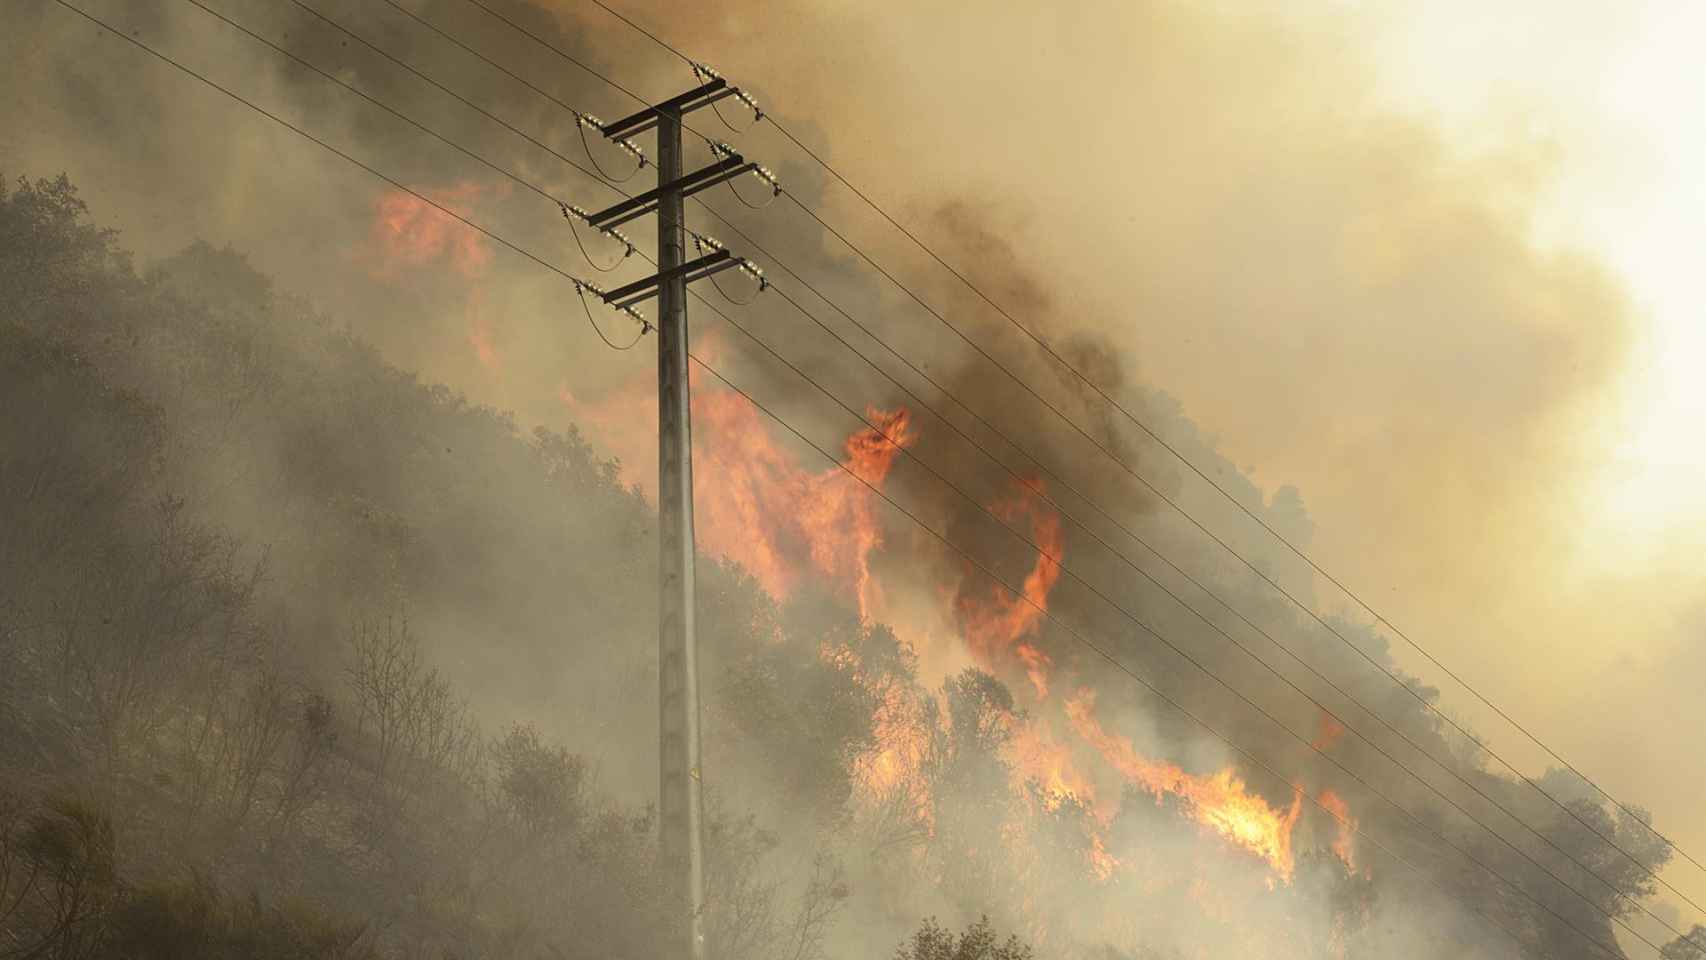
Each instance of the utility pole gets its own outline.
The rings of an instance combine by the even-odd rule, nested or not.
[[[585,217],[586,222],[605,232],[649,212],[658,215],[657,274],[601,294],[603,302],[630,313],[635,303],[658,297],[659,535],[660,544],[659,645],[659,805],[660,853],[665,879],[666,960],[708,960],[705,940],[699,706],[696,639],[695,552],[686,294],[690,282],[736,266],[763,277],[754,265],[713,243],[711,253],[687,262],[684,198],[752,171],[776,186],[769,172],[722,145],[715,146],[716,162],[683,176],[683,116],[733,95],[751,105],[751,99],[706,68],[695,67],[695,73],[707,81],[691,90],[600,128],[607,138],[619,141],[655,128],[657,188]]]

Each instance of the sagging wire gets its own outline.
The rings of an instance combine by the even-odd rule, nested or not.
[[[597,117],[577,111],[573,111],[576,126],[588,157],[601,176],[615,183],[623,183],[628,181],[649,163],[642,150],[626,138],[621,137],[615,138],[613,142],[637,160],[637,167],[619,179],[607,172],[599,161],[587,138],[586,130],[590,126],[602,136],[604,124]]]
[[[770,187],[771,197],[762,204],[756,204],[749,201],[741,194],[733,179],[729,181],[731,191],[741,203],[751,209],[762,209],[770,205],[784,191],[779,180],[769,168],[760,164],[751,171],[754,176],[762,180]],[[714,155],[726,158],[739,156],[738,152],[732,145],[706,137],[705,142]]]
[[[585,296],[589,292],[601,296],[606,292],[596,285],[579,279],[572,279],[577,295],[581,302],[589,324],[605,344],[614,350],[623,351],[631,349],[647,334],[655,329],[648,320],[632,307],[624,307],[620,310],[639,323],[640,330],[632,340],[625,344],[618,344],[611,340],[593,318]]]
[[[569,221],[578,247],[589,264],[597,271],[607,273],[617,268],[636,251],[632,241],[616,228],[594,227],[600,232],[617,240],[624,245],[625,251],[619,258],[608,266],[603,266],[594,261],[584,244],[575,225],[577,220],[591,225],[590,214],[582,208],[559,201],[560,208],[565,219]]]
[[[711,274],[710,279],[713,285],[722,296],[731,303],[738,306],[746,306],[756,301],[757,297],[767,290],[769,284],[762,268],[749,259],[742,257],[735,257],[738,268],[758,281],[758,288],[753,295],[744,300],[738,299],[730,295],[721,285],[716,274]],[[713,250],[726,250],[726,246],[714,238],[690,230],[697,251],[703,255],[707,247]]]
[[[756,101],[740,87],[731,85],[732,94],[753,112],[754,118],[752,122],[743,127],[737,127],[722,114],[720,107],[716,102],[712,102],[712,107],[718,118],[732,133],[744,133],[764,119],[764,113]],[[699,62],[692,62],[692,69],[696,79],[703,81],[715,79],[723,79],[719,73],[707,64]]]

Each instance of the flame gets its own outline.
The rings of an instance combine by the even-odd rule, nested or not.
[[[862,482],[881,485],[901,449],[912,442],[909,411],[868,409],[868,418],[881,429],[866,428],[850,436],[844,445],[846,473],[835,466],[815,473],[801,468],[774,443],[754,407],[732,391],[695,391],[695,450],[699,532],[706,547],[744,566],[774,597],[785,598],[801,577],[811,570],[849,588],[866,617],[876,597],[868,560],[883,539],[872,492]]]
[[[1049,594],[1060,576],[1064,545],[1060,516],[1042,501],[1042,481],[1033,479],[1020,482],[1013,494],[989,506],[992,513],[1012,525],[1027,520],[1031,539],[1040,549],[1017,597],[1002,585],[990,583],[984,591],[975,590],[971,577],[963,581],[953,606],[966,643],[974,656],[988,667],[999,670],[1011,665],[1015,659],[1021,664],[1039,700],[1047,698],[1052,660],[1038,647],[1022,639],[1034,634],[1048,606]]]
[[[868,800],[875,800],[916,785],[917,775],[922,768],[930,743],[930,732],[926,726],[920,704],[901,686],[891,685],[885,689],[874,716],[873,747],[855,760],[856,779]],[[930,817],[928,797],[915,790],[908,795],[914,812],[926,820]]]
[[[657,400],[654,383],[650,377],[637,377],[593,401],[583,400],[572,391],[565,380],[559,384],[557,396],[579,429],[617,461],[620,475],[625,482],[637,486],[655,498],[657,478],[656,463],[658,448],[656,429]]]
[[[1152,794],[1159,801],[1170,795],[1178,798],[1195,821],[1264,859],[1280,878],[1289,882],[1294,870],[1292,839],[1294,827],[1301,813],[1302,789],[1296,789],[1290,809],[1279,810],[1250,790],[1230,767],[1206,777],[1189,774],[1172,764],[1151,761],[1139,756],[1130,739],[1106,733],[1093,714],[1095,692],[1083,688],[1066,703],[1066,712],[1079,734],[1101,752],[1108,762],[1134,785]]]
[[[481,366],[495,373],[502,367],[490,319],[484,308],[483,286],[493,254],[485,236],[456,217],[469,216],[474,200],[488,192],[487,186],[471,181],[461,181],[451,187],[422,191],[432,202],[400,189],[385,192],[376,199],[366,248],[355,257],[368,265],[368,272],[376,281],[397,282],[404,270],[434,270],[461,279],[467,286],[464,314],[468,330],[466,338]]]
[[[1323,789],[1318,798],[1321,805],[1330,812],[1334,819],[1337,830],[1337,834],[1332,846],[1333,851],[1349,870],[1356,871],[1354,842],[1358,822],[1351,816],[1347,802],[1332,789]]]
[[[1019,721],[1009,715],[1007,719],[1010,734],[1009,751],[1016,779],[1022,784],[1035,784],[1046,809],[1053,810],[1069,799],[1092,811],[1105,826],[1113,813],[1112,809],[1098,805],[1097,793],[1092,782],[1078,767],[1069,749],[1057,741],[1043,724],[1031,720]]]
[[[1090,853],[1092,871],[1098,880],[1105,881],[1110,880],[1121,864],[1120,860],[1107,851],[1103,837],[1100,833],[1091,833],[1091,839],[1092,847]]]
[[[469,215],[472,200],[485,192],[483,185],[464,180],[451,187],[423,192],[433,203],[401,190],[386,191],[375,203],[375,214],[370,230],[371,249],[378,257],[378,265],[371,269],[376,277],[393,278],[398,267],[424,267],[440,265],[447,260],[452,268],[465,278],[474,279],[482,277],[493,258],[484,235],[455,217]]]
[[[1015,646],[1015,653],[1025,665],[1027,677],[1031,683],[1039,700],[1046,699],[1049,691],[1048,677],[1053,665],[1052,659],[1032,644],[1021,642]]]
[[[841,586],[858,601],[861,614],[868,617],[880,602],[880,589],[870,572],[869,557],[884,541],[875,496],[865,484],[880,488],[903,449],[914,443],[910,410],[867,408],[867,417],[875,426],[856,431],[845,440],[843,466],[814,471],[799,466],[794,457],[777,443],[757,408],[736,392],[702,383],[696,368],[691,378],[697,539],[703,549],[738,563],[774,597],[784,600],[803,576],[818,574]],[[650,375],[633,380],[595,405],[582,402],[563,384],[558,395],[578,420],[618,455],[628,479],[655,493],[656,399]]]

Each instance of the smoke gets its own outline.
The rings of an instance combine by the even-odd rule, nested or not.
[[[774,296],[729,315],[903,444],[903,454],[695,306],[696,351],[970,556],[957,555],[716,384],[695,380],[701,539],[707,554],[740,564],[774,601],[778,634],[827,636],[822,649],[728,653],[785,675],[799,655],[850,656],[846,712],[873,726],[865,752],[815,761],[861,771],[845,809],[871,837],[901,822],[931,838],[857,863],[856,901],[835,942],[846,954],[886,952],[926,912],[961,921],[997,909],[1052,948],[1088,943],[1206,955],[1357,955],[1509,955],[1478,918],[1347,833],[1335,816],[1358,824],[1505,917],[1541,925],[1532,907],[1421,840],[1404,816],[1290,739],[1133,623],[1147,624],[1379,790],[1538,890],[1545,882],[1130,569],[1122,554],[1293,675],[1297,672],[1131,540],[1134,532],[1442,757],[1465,746],[1176,518],[1160,497],[1175,500],[1305,602],[1328,605],[1313,574],[1186,473],[1153,441],[761,124],[738,142],[989,354],[984,357],[784,202],[752,213],[718,191],[708,202],[928,373],[945,393],[904,368],[776,267],[778,282],[918,396],[874,373]],[[1427,635],[1510,626],[1505,606],[1472,617],[1423,607],[1420,597],[1500,597],[1538,575],[1584,430],[1628,349],[1631,323],[1619,289],[1595,262],[1534,245],[1528,224],[1550,157],[1538,147],[1464,158],[1419,122],[1383,111],[1339,21],[1310,25],[1157,2],[1021,10],[916,5],[903,17],[843,5],[634,5],[741,81],[1019,321],[1282,533],[1374,586]],[[68,170],[146,263],[204,236],[234,246],[403,371],[512,414],[514,428],[579,426],[645,499],[654,459],[650,347],[606,355],[561,280],[40,0],[25,0],[4,47],[17,96],[0,105],[0,169]],[[530,595],[494,623],[487,591],[541,580],[531,518],[592,525],[546,491],[493,488],[429,550],[444,590],[415,600],[448,670],[483,712],[524,714],[595,758],[611,790],[649,796],[648,657],[600,647],[645,645],[653,630],[643,567],[627,572],[633,588],[570,627],[552,597]],[[177,1],[91,3],[89,7],[429,196],[582,277],[591,275],[551,205]],[[286,4],[231,0],[218,9],[566,201],[595,209],[617,197]],[[381,4],[314,5],[570,157],[583,155],[569,117]],[[512,1],[500,9],[647,97],[689,83],[687,71],[589,6]],[[459,0],[410,8],[579,108],[613,119],[633,104]],[[830,776],[787,772],[819,745],[795,743],[786,757],[743,754],[738,730],[712,751],[727,763],[724,802],[764,811],[793,855],[822,842],[824,824],[792,809]],[[502,458],[437,436],[393,457],[333,466],[355,488],[433,515],[468,491],[412,491],[408,457]],[[609,553],[555,562],[554,582],[592,583],[609,557],[646,556],[644,526],[609,532]],[[1278,782],[1110,667],[1103,651],[1285,774]],[[227,493],[216,512],[264,542],[290,533],[262,496]],[[246,440],[263,464],[302,457],[289,423]],[[292,583],[330,590],[339,568],[306,551]],[[1380,632],[1348,619],[1337,626],[1396,671]],[[1605,919],[1552,891],[1545,899],[1601,937]],[[883,655],[916,662],[916,685],[893,685]],[[1304,499],[1338,504],[1340,522],[1318,530]],[[325,414],[385,421],[347,396]],[[720,223],[694,211],[692,224],[746,253]],[[1000,692],[967,682],[967,666],[1000,680]],[[1334,697],[1328,702],[1362,730],[1374,725]]]

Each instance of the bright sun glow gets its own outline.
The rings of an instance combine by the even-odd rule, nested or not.
[[[1690,3],[1648,8],[1636,47],[1642,54],[1618,65],[1609,77],[1608,101],[1641,135],[1645,186],[1628,193],[1629,204],[1605,224],[1604,248],[1630,283],[1650,329],[1646,355],[1631,371],[1627,388],[1631,411],[1604,480],[1605,508],[1602,524],[1611,542],[1642,551],[1706,535],[1706,298],[1699,268],[1706,259],[1706,66],[1690,38],[1706,35],[1706,7]]]
[[[1517,0],[1491,5],[1465,0],[1441,0],[1424,6],[1399,8],[1384,55],[1398,98],[1420,107],[1447,125],[1471,133],[1503,104],[1519,103],[1542,130],[1557,129],[1565,139],[1559,181],[1536,214],[1539,239],[1587,250],[1606,259],[1628,287],[1639,328],[1637,354],[1618,388],[1620,413],[1603,440],[1600,476],[1581,505],[1579,554],[1592,565],[1626,566],[1687,542],[1706,542],[1706,282],[1706,59],[1699,57],[1698,38],[1706,35],[1706,5],[1689,0],[1578,0],[1564,17],[1550,1]]]

